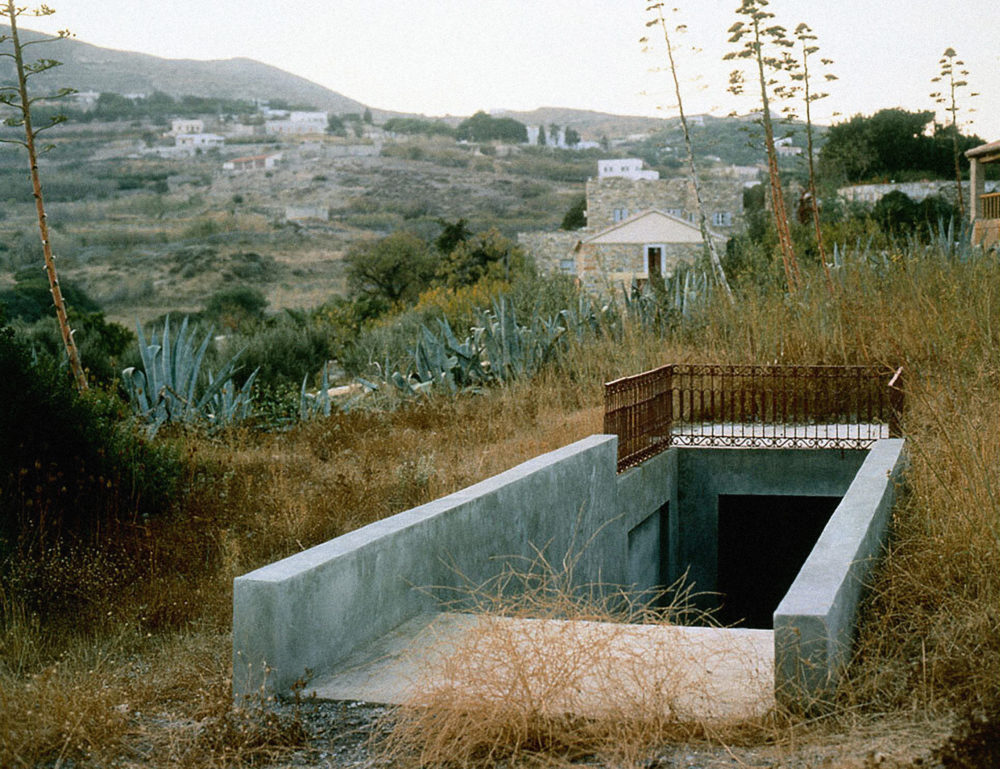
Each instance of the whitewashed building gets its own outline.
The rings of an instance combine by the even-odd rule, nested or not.
[[[270,170],[278,166],[282,158],[282,153],[274,153],[234,158],[223,163],[223,170],[229,171],[235,173],[245,173],[258,170]]]
[[[325,133],[328,126],[328,117],[326,112],[291,111],[286,118],[269,120],[265,121],[265,132],[270,135],[301,135],[321,133]]]
[[[177,136],[181,134],[200,134],[204,133],[204,123],[201,119],[189,118],[178,118],[171,121],[171,129],[168,134],[170,136]]]
[[[624,159],[602,159],[598,161],[598,178],[606,178],[615,177],[636,180],[659,180],[659,173],[651,170],[644,170],[642,158],[626,158]]]
[[[221,148],[225,143],[225,137],[211,133],[184,133],[175,135],[175,147],[189,148],[193,151],[204,151],[216,148]]]

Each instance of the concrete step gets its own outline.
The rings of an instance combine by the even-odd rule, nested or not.
[[[333,672],[314,680],[308,690],[320,699],[396,704],[412,703],[427,704],[442,692],[472,701],[490,698],[509,703],[516,697],[547,710],[591,717],[605,717],[638,712],[657,717],[696,721],[726,720],[759,716],[774,705],[773,630],[623,624],[602,622],[520,618],[454,613],[421,614],[387,634]]]

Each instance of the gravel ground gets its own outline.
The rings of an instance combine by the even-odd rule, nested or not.
[[[834,736],[797,745],[785,744],[733,747],[704,744],[683,744],[666,746],[653,758],[643,765],[642,769],[728,769],[750,767],[792,769],[959,769],[978,767],[1000,767],[1000,729],[996,722],[983,720],[954,727],[954,723],[890,728],[842,737]],[[309,746],[286,756],[268,769],[346,769],[386,766],[372,754],[370,741],[376,721],[388,712],[389,707],[357,702],[323,702],[302,706],[301,717],[309,737]],[[595,760],[579,762],[579,766],[613,769]],[[289,716],[292,712],[291,706],[280,707]]]

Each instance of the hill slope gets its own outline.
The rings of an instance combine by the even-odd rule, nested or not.
[[[217,60],[168,59],[146,54],[104,48],[75,40],[69,39],[30,49],[29,55],[55,58],[64,64],[60,68],[38,75],[37,86],[43,88],[73,87],[80,91],[114,92],[123,94],[162,91],[173,96],[192,95],[245,99],[282,99],[289,102],[312,105],[319,109],[338,113],[363,111],[366,105],[304,78],[248,58]],[[0,64],[0,80],[9,81],[13,76],[13,62],[4,58]],[[47,36],[28,30],[20,30],[23,40],[37,40]],[[9,32],[9,26],[0,25],[0,35]]]

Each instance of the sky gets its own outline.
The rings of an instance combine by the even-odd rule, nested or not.
[[[171,58],[218,59],[245,56],[285,69],[376,108],[429,115],[468,115],[480,109],[530,110],[542,106],[568,107],[631,115],[670,116],[677,114],[669,73],[658,71],[666,63],[660,35],[647,27],[646,0],[218,0],[52,0],[57,14],[45,19],[21,19],[22,26],[45,31],[68,28],[83,42]],[[953,46],[969,71],[970,88],[981,95],[965,102],[976,109],[968,128],[988,141],[1000,140],[1000,3],[979,0],[772,0],[769,9],[790,31],[803,21],[813,27],[822,56],[835,60],[829,70],[839,78],[827,88],[831,95],[815,104],[814,120],[827,124],[887,107],[934,109],[930,96],[942,51]],[[753,106],[728,94],[727,30],[736,20],[737,0],[676,0],[666,5],[671,23],[686,23],[688,32],[675,40],[685,109],[690,114],[746,112]],[[644,53],[638,40],[645,35],[661,44]]]

